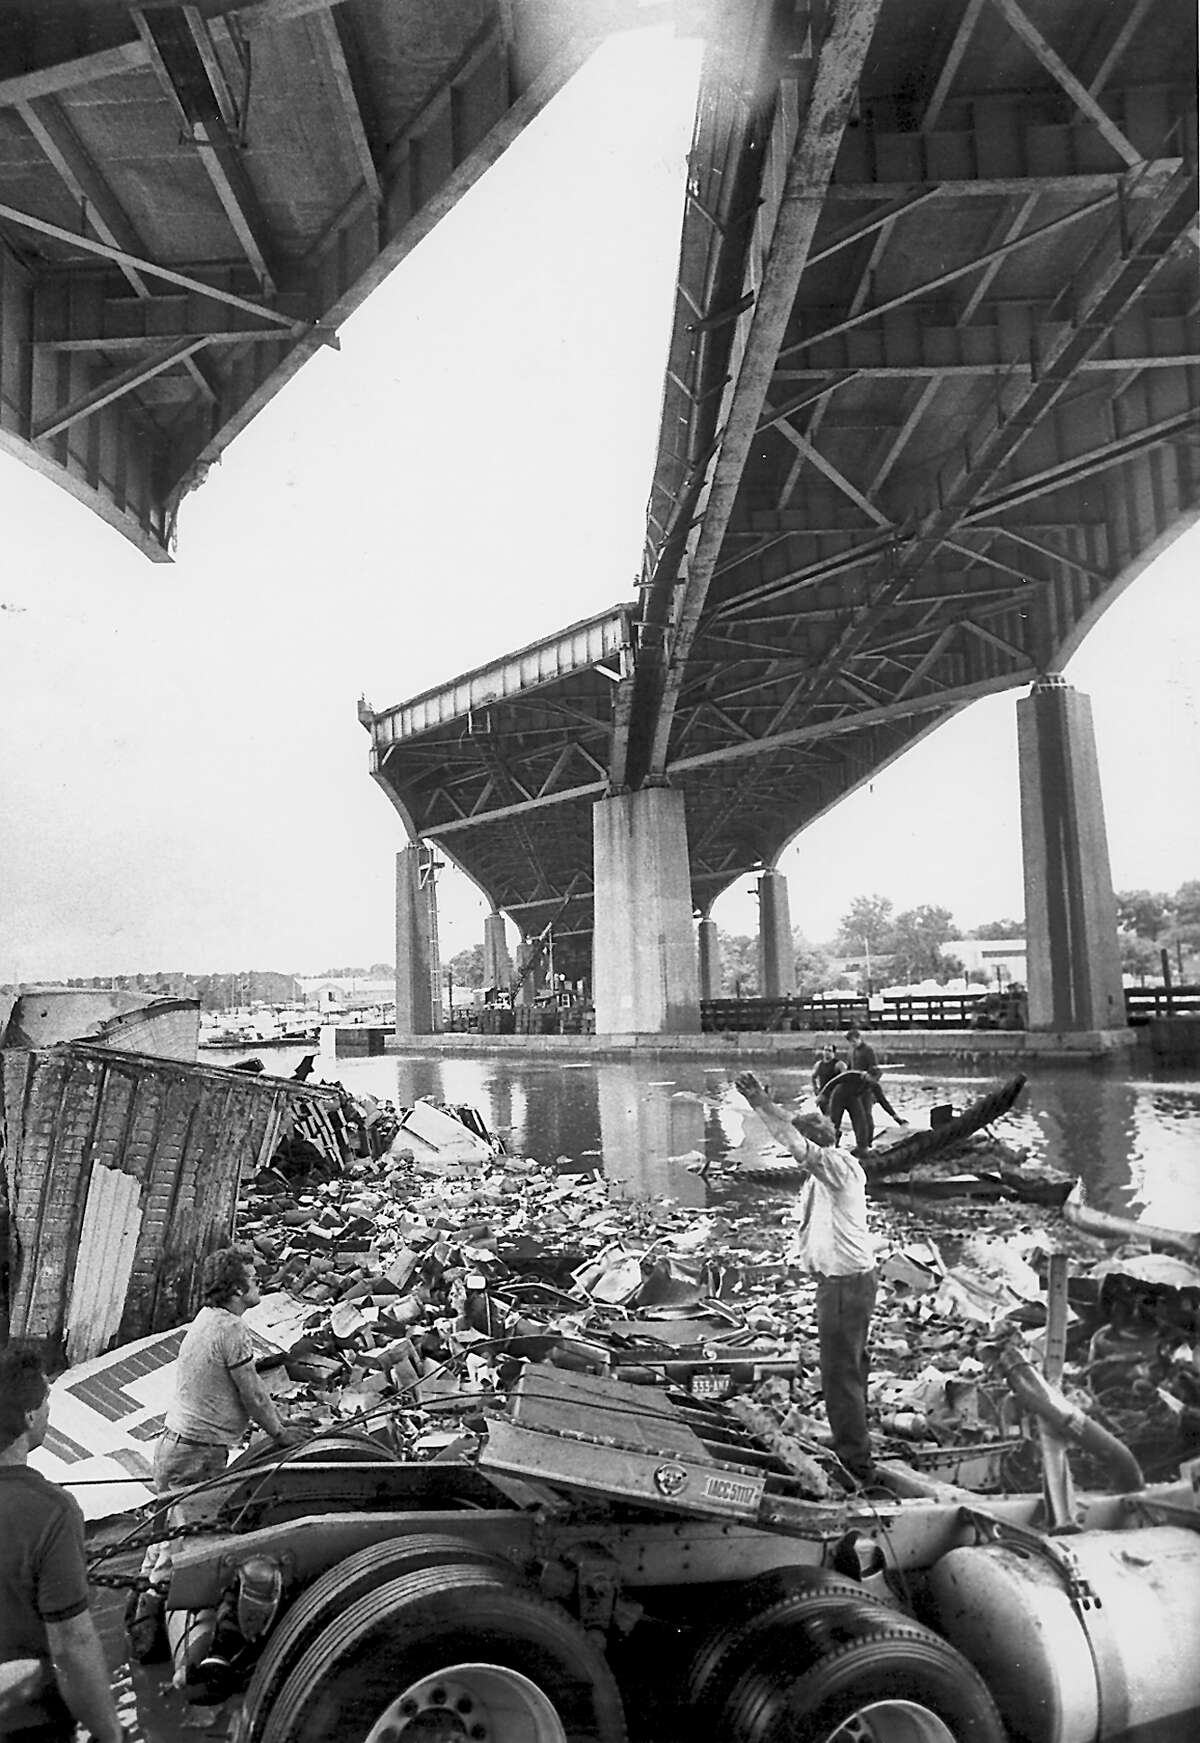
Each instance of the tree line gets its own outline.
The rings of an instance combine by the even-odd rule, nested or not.
[[[943,982],[964,975],[963,962],[944,948],[948,940],[967,937],[982,940],[1024,939],[1025,919],[1003,916],[962,932],[947,907],[924,904],[897,913],[891,898],[875,893],[855,897],[844,913],[832,940],[814,944],[798,931],[793,933],[797,990],[802,996],[833,989],[839,977],[839,958],[871,963],[871,979],[904,985],[931,978]],[[1123,972],[1146,979],[1159,977],[1164,950],[1177,983],[1200,982],[1200,879],[1184,881],[1174,893],[1134,889],[1115,893]],[[219,1010],[254,1004],[283,1005],[300,1002],[299,976],[273,971],[251,970],[238,973],[191,974],[175,971],[73,978],[61,983],[73,987],[108,987],[199,999],[204,1009]],[[758,991],[757,938],[720,931],[722,993],[726,996],[755,996]],[[443,963],[443,980],[465,991],[483,986],[484,947],[478,942]],[[368,966],[329,968],[312,978],[382,980],[394,975],[393,963],[379,961]],[[983,971],[973,971],[978,983],[988,983]]]
[[[840,962],[849,957],[861,966],[875,983],[910,984],[930,979],[943,983],[959,976],[986,986],[989,977],[981,970],[964,971],[962,960],[944,948],[949,939],[1014,940],[1026,938],[1025,918],[1000,917],[963,932],[947,907],[924,904],[896,913],[893,900],[877,893],[855,897],[841,918],[834,938],[817,944],[794,932],[796,990],[802,997],[834,989],[842,978]],[[1200,982],[1200,880],[1188,880],[1172,894],[1140,890],[1115,893],[1123,974],[1157,978],[1165,949],[1177,983]],[[719,933],[723,996],[755,996],[758,992],[758,943],[756,937]]]
[[[1117,892],[1116,899],[1122,949],[1123,971],[1143,978],[1160,976],[1164,951],[1177,982],[1194,982],[1200,975],[1200,880],[1186,880],[1173,894],[1142,889]]]
[[[203,1010],[216,1012],[253,1006],[291,1006],[304,1002],[300,976],[278,971],[248,970],[244,971],[199,974],[182,971],[152,971],[106,976],[78,976],[51,983],[72,988],[121,990],[151,995],[198,999]],[[366,967],[332,968],[304,979],[350,980],[385,980],[394,976],[394,963],[376,963]]]
[[[877,893],[855,897],[843,915],[834,938],[817,944],[794,932],[796,990],[802,997],[832,989],[844,980],[841,962],[850,957],[876,983],[908,984],[927,979],[944,981],[965,975],[962,961],[944,948],[947,940],[967,936],[983,939],[1024,939],[1024,920],[1003,917],[986,923],[966,934],[958,928],[950,909],[925,903],[898,913],[891,898]],[[727,996],[754,996],[758,991],[757,938],[720,933],[723,993]],[[981,984],[988,984],[988,978],[981,970],[974,973]]]

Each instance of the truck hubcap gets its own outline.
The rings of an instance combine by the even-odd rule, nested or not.
[[[861,1707],[826,1736],[823,1743],[956,1743],[955,1735],[939,1716],[921,1704],[902,1700],[883,1700]]]
[[[460,1663],[410,1684],[379,1716],[362,1743],[566,1743],[566,1735],[558,1716],[544,1692],[525,1676],[504,1666]]]

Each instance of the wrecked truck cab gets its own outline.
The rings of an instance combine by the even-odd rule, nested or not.
[[[1039,1494],[981,1495],[886,1464],[877,1490],[842,1493],[818,1465],[769,1447],[728,1406],[540,1366],[527,1368],[503,1407],[490,1408],[471,1451],[416,1463],[375,1445],[361,1458],[343,1446],[330,1459],[318,1436],[294,1456],[232,1468],[209,1490],[209,1531],[175,1542],[167,1607],[177,1641],[196,1615],[210,1617],[209,1663],[243,1685],[228,1704],[235,1743],[310,1743],[329,1738],[405,1743],[432,1738],[557,1743],[583,1739],[661,1743],[702,1733],[737,1743],[1099,1743],[1099,1738],[1193,1738],[1200,1723],[1200,1665],[1187,1645],[1200,1635],[1200,1520],[1194,1476],[1122,1494],[1069,1494],[1070,1523],[1053,1527],[1054,1504]]]

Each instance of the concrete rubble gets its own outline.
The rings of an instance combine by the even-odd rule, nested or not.
[[[600,1170],[506,1155],[481,1124],[470,1131],[449,1111],[425,1102],[404,1114],[374,1103],[364,1123],[390,1138],[386,1150],[364,1140],[359,1156],[290,1180],[272,1167],[243,1186],[236,1234],[258,1257],[265,1298],[255,1323],[283,1352],[262,1364],[283,1413],[300,1424],[374,1434],[406,1457],[444,1456],[482,1431],[481,1407],[500,1398],[529,1361],[725,1400],[822,1496],[844,1487],[829,1445],[819,1391],[813,1283],[799,1271],[795,1191],[739,1193],[735,1176],[708,1209],[614,1196]],[[1044,1283],[1050,1252],[1071,1254],[1066,1368],[1062,1385],[1069,1399],[1124,1440],[1154,1478],[1200,1450],[1200,1270],[1182,1260],[1119,1249],[1067,1225],[1057,1211],[1024,1205],[914,1204],[872,1203],[881,1282],[872,1338],[871,1420],[877,1458],[901,1457],[930,1471],[957,1468],[963,1448],[998,1447],[991,1479],[1008,1487],[1037,1487],[1037,1451],[996,1361],[1014,1341],[1038,1363],[1046,1318]],[[1104,1482],[1082,1451],[1071,1454],[1082,1482]]]

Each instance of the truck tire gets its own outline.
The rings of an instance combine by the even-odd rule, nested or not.
[[[626,1743],[622,1700],[603,1653],[563,1610],[487,1567],[457,1565],[433,1567],[405,1575],[363,1595],[326,1627],[295,1664],[262,1727],[260,1743],[417,1743],[433,1734],[456,1736],[436,1723],[441,1712],[467,1737],[481,1736],[494,1743]]]
[[[271,1635],[249,1683],[232,1743],[259,1743],[271,1706],[292,1669],[317,1636],[357,1599],[404,1574],[434,1566],[465,1565],[489,1566],[500,1572],[507,1566],[501,1559],[458,1538],[430,1533],[416,1533],[368,1545],[335,1564],[313,1582],[287,1611]]]
[[[283,1459],[287,1464],[315,1462],[401,1462],[398,1454],[369,1433],[347,1430],[289,1448],[281,1453],[278,1443],[264,1436],[256,1439],[228,1465],[226,1473],[273,1464]]]
[[[1005,1729],[985,1683],[967,1660],[932,1631],[913,1625],[874,1628],[857,1638],[832,1647],[799,1675],[781,1674],[777,1663],[759,1662],[746,1673],[724,1706],[721,1734],[730,1743],[1006,1743]]]
[[[748,1666],[764,1635],[801,1620],[811,1602],[823,1607],[860,1603],[878,1620],[885,1620],[892,1614],[855,1581],[819,1569],[779,1569],[746,1583],[722,1611],[723,1620],[700,1641],[687,1674],[686,1699],[696,1709],[713,1712]]]

